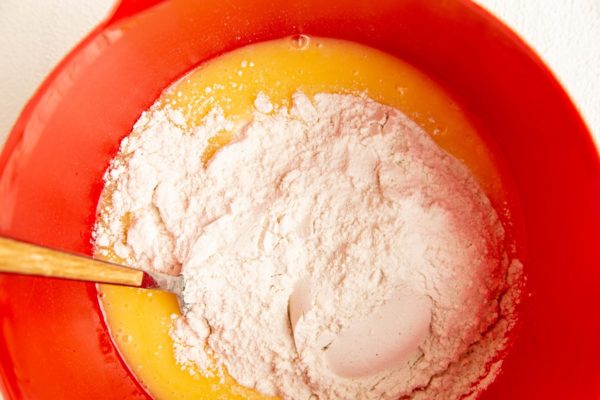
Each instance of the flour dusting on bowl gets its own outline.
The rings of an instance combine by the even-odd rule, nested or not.
[[[310,398],[334,399],[457,398],[473,391],[503,350],[515,321],[514,309],[520,287],[521,264],[507,252],[504,230],[492,205],[467,168],[443,150],[417,125],[399,111],[363,96],[320,93],[311,98],[298,91],[289,106],[272,105],[267,95],[259,94],[252,117],[242,123],[226,119],[223,110],[214,107],[198,125],[188,126],[181,113],[163,107],[146,113],[123,143],[105,178],[112,189],[111,206],[101,209],[95,233],[96,243],[137,267],[184,273],[184,316],[176,319],[172,333],[178,362],[208,376],[229,373],[240,385],[287,399]],[[222,131],[230,132],[232,142],[218,150],[206,163],[202,160],[213,136]],[[300,282],[309,282],[300,312],[293,312],[294,291]]]

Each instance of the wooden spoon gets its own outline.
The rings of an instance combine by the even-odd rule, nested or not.
[[[183,280],[180,274],[175,276],[157,272],[143,271],[108,262],[103,261],[84,256],[51,249],[17,240],[4,237],[0,237],[0,273],[10,273],[31,275],[101,283],[105,283],[151,289],[158,289],[174,293],[180,298],[183,291]]]

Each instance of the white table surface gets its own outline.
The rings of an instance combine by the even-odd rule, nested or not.
[[[25,103],[48,72],[90,29],[108,13],[114,4],[114,0],[0,0],[0,36],[3,40],[0,48],[0,147]],[[594,135],[596,143],[600,144],[600,0],[474,0],[493,12],[522,36],[542,57],[553,70],[576,103]]]
[[[24,104],[54,65],[98,22],[110,11],[114,0],[0,0],[0,82],[0,147]],[[600,0],[474,0],[494,13],[523,37],[542,57],[563,84],[577,105],[592,131],[596,142],[600,146]]]

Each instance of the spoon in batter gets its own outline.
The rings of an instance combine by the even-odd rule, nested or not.
[[[157,289],[173,293],[180,299],[185,284],[181,275],[169,275],[164,273],[143,271],[104,261],[98,260],[88,257],[51,249],[17,240],[4,237],[0,237],[0,273],[12,273],[102,283],[114,284],[149,289]]]

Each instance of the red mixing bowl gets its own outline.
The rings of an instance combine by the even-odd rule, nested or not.
[[[45,81],[18,120],[0,157],[0,233],[61,249],[91,254],[90,233],[106,167],[141,112],[150,106],[165,87],[204,60],[247,44],[299,33],[347,39],[381,49],[415,65],[447,89],[468,112],[485,137],[497,149],[513,179],[522,209],[529,296],[523,307],[520,332],[505,362],[503,372],[483,395],[481,399],[600,399],[600,161],[589,133],[569,98],[546,67],[518,37],[486,12],[466,0],[295,0],[184,1],[126,0],[63,61]],[[0,377],[7,399],[149,399],[118,355],[101,316],[93,284],[6,275],[0,277]]]

